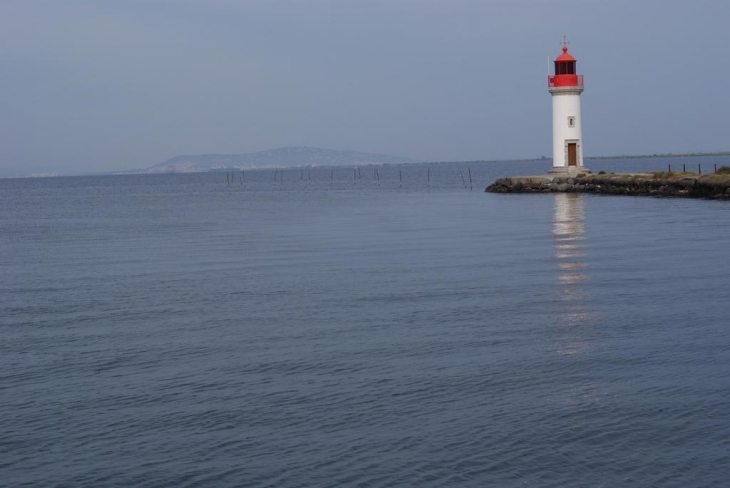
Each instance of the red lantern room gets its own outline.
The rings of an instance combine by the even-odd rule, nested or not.
[[[576,61],[574,57],[568,53],[567,45],[563,45],[562,52],[554,61],[555,69],[555,76],[548,76],[548,87],[572,87],[583,86],[583,75],[576,74]]]

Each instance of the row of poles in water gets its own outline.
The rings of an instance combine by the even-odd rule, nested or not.
[[[284,169],[275,169],[274,182],[284,182]],[[236,182],[235,172],[226,172],[226,180],[228,187]],[[353,185],[358,180],[362,179],[361,169],[358,167],[354,169],[354,174]],[[380,174],[378,169],[373,169],[373,180],[379,183],[380,181]],[[246,181],[245,170],[241,170],[239,177],[240,184],[243,185]],[[473,190],[472,174],[469,166],[468,170],[469,190]],[[465,188],[467,187],[466,180],[461,170],[459,173],[463,184]],[[403,183],[403,177],[402,170],[399,170],[399,182],[401,187]],[[430,185],[431,172],[430,168],[427,168],[427,180]],[[311,182],[311,170],[307,170],[307,180]],[[304,181],[304,174],[303,170],[300,170],[300,181]],[[331,182],[334,182],[334,170],[331,170]]]

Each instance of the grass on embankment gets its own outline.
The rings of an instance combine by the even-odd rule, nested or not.
[[[711,179],[726,179],[730,178],[730,167],[726,166],[719,167],[716,172],[708,174],[700,174],[693,172],[683,171],[685,172],[665,171],[650,172],[649,175],[656,179],[694,178]]]

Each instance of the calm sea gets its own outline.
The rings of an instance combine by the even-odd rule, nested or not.
[[[114,176],[0,180],[0,486],[339,487],[507,487],[726,487],[730,478],[730,202],[562,194],[486,195],[482,189],[500,175],[542,173],[550,163],[529,162],[287,170],[238,173]],[[705,173],[723,158],[590,161],[592,170],[637,171],[702,164]]]

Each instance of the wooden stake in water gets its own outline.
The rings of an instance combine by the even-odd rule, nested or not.
[[[470,167],[468,167],[469,178],[470,184],[470,191],[473,190],[472,181],[472,177],[470,169]]]
[[[684,162],[682,166],[683,168],[683,173],[686,172],[686,165]]]
[[[701,165],[702,164],[698,164],[698,174],[700,175],[702,174]]]
[[[308,181],[311,181],[311,170],[308,170]]]
[[[466,188],[466,185],[464,177],[462,172],[461,171],[459,172],[461,177],[464,188]]]
[[[402,188],[402,170],[399,170],[399,177],[400,185]]]

